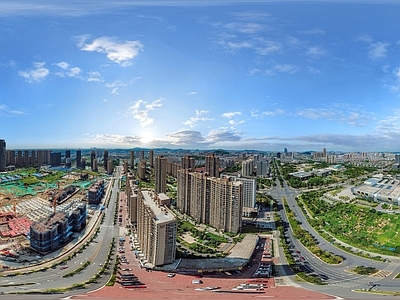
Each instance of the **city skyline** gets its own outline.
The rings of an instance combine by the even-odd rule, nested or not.
[[[0,59],[0,114],[1,122],[0,139],[7,140],[7,149],[118,148],[148,148],[212,149],[280,151],[287,147],[291,151],[320,151],[323,147],[333,151],[397,152],[400,148],[400,110],[397,105],[400,93],[400,32],[399,5],[393,1],[340,1],[319,3],[315,1],[157,1],[130,2],[84,1],[63,3],[18,1],[2,1],[0,39],[2,47]]]

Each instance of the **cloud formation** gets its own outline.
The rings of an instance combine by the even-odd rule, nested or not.
[[[379,42],[374,42],[376,43],[372,43],[369,47],[369,51],[368,54],[370,58],[374,60],[382,58],[386,56],[387,54],[387,48],[388,48],[390,44],[389,43]]]
[[[49,71],[48,69],[43,66],[45,66],[45,62],[35,62],[34,64],[33,62],[34,69],[24,70],[26,71],[20,71],[18,72],[19,76],[20,76],[26,79],[26,81],[31,82],[38,82],[42,80],[49,75]]]
[[[196,114],[196,116],[195,117],[191,117],[187,120],[181,123],[190,127],[194,127],[195,126],[197,122],[202,121],[209,121],[213,120],[213,118],[209,118],[202,116],[208,114],[208,111],[203,110],[199,111],[200,110],[195,110]]]
[[[130,66],[132,64],[131,60],[138,55],[139,51],[143,51],[143,45],[139,40],[121,42],[112,37],[103,36],[95,39],[91,42],[87,42],[90,36],[84,35],[80,36],[77,45],[80,50],[91,52],[95,52],[102,53],[106,54],[107,58],[112,61],[124,67]]]
[[[150,117],[149,116],[149,112],[153,110],[157,107],[163,106],[162,105],[162,101],[165,100],[161,98],[149,103],[143,100],[140,100],[136,101],[134,105],[128,108],[128,114],[134,116],[132,117],[140,121],[139,122],[140,126],[144,127],[149,125],[153,123],[154,119]]]
[[[61,61],[63,62],[55,63],[54,65],[59,67],[60,69],[61,67],[61,71],[56,72],[55,74],[60,77],[64,77],[79,78],[81,77],[81,72],[82,70],[78,67],[71,67],[67,62]]]

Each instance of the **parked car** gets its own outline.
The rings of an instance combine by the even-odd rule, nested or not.
[[[192,279],[192,284],[202,284],[203,282],[203,281],[198,279],[194,279],[193,281]]]

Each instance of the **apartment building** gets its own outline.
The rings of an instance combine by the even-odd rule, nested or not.
[[[139,189],[137,195],[137,233],[140,249],[144,257],[144,261],[154,266],[159,266],[171,263],[175,260],[177,229],[177,220],[167,206],[160,205],[160,200],[157,194],[149,190]]]

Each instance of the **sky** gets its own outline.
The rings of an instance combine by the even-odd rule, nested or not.
[[[368,152],[383,151],[400,151],[400,1],[298,1],[182,0],[110,1],[98,0],[42,1],[0,0],[0,139],[5,139],[9,149],[70,148],[159,148],[256,150],[265,151],[323,151]]]

